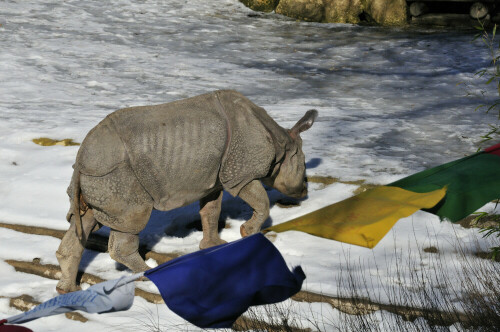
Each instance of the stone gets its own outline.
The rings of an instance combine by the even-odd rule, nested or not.
[[[364,10],[367,15],[371,18],[378,24],[386,26],[399,26],[407,24],[407,7],[406,0],[364,0]]]
[[[410,15],[414,17],[418,17],[428,12],[428,6],[423,2],[412,2],[410,6]]]
[[[267,12],[273,12],[278,4],[279,0],[238,0],[246,6],[253,10],[258,11]]]
[[[363,5],[360,0],[324,0],[325,12],[324,21],[328,23],[350,23],[355,24],[361,22],[359,17],[363,11]]]
[[[470,16],[474,19],[483,19],[487,15],[489,11],[487,6],[480,2],[477,2],[473,3],[470,9]]]
[[[276,8],[276,13],[301,20],[312,22],[322,22],[324,15],[324,5],[323,0],[281,0]]]

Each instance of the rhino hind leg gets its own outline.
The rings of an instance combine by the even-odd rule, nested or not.
[[[150,268],[139,254],[139,238],[138,234],[134,234],[111,230],[108,247],[111,258],[120,263],[126,266],[135,273],[141,272],[150,269]]]
[[[61,268],[61,277],[55,289],[61,294],[75,291],[80,289],[76,282],[78,270],[84,248],[84,244],[89,235],[95,227],[97,223],[92,210],[88,209],[82,217],[82,223],[83,237],[82,241],[79,240],[76,232],[75,217],[71,215],[70,222],[70,227],[64,236],[56,253],[57,258]]]
[[[202,224],[203,234],[203,239],[201,240],[199,245],[200,249],[204,249],[218,245],[223,244],[228,242],[221,239],[218,232],[218,222],[220,214],[222,198],[223,194],[222,189],[221,191],[215,192],[205,197],[200,200],[200,215]]]
[[[146,226],[153,208],[153,201],[151,197],[144,189],[135,176],[131,168],[127,164],[123,164],[105,176],[99,176],[81,175],[81,189],[85,202],[94,209],[94,214],[99,223],[121,232],[132,234],[137,234]]]
[[[253,216],[240,227],[240,234],[245,237],[259,232],[262,225],[268,217],[270,205],[268,196],[262,184],[259,180],[253,180],[242,188],[238,196],[244,200],[253,210]]]
[[[85,202],[94,209],[94,216],[100,224],[107,226],[111,229],[108,245],[110,256],[116,261],[136,272],[144,271],[150,269],[138,253],[139,243],[138,233],[144,229],[149,219],[153,206],[153,201],[136,178],[134,173],[128,164],[123,163],[110,173],[102,176],[81,175],[81,189]]]

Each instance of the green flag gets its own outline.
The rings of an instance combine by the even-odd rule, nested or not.
[[[387,186],[393,186],[419,193],[426,193],[447,186],[447,192],[445,197],[433,208],[425,210],[437,215],[442,219],[446,219],[452,222],[456,222],[464,218],[492,200],[500,198],[500,143],[485,150],[464,158],[429,169],[389,184]]]

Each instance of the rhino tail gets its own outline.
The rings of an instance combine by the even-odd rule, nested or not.
[[[81,214],[81,201],[86,205],[83,201],[83,198],[81,197],[80,176],[80,172],[78,168],[75,168],[73,177],[72,182],[73,182],[72,186],[73,190],[72,195],[72,213],[75,217],[75,221],[76,233],[78,238],[82,243],[83,235],[83,230]]]

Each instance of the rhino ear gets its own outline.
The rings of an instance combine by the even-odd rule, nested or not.
[[[294,139],[298,137],[300,133],[309,129],[313,124],[318,115],[318,111],[313,109],[308,111],[307,111],[305,115],[296,123],[290,131],[290,136]]]

